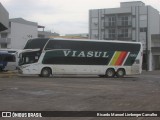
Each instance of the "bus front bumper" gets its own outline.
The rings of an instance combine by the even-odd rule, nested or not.
[[[20,74],[40,74],[39,70],[37,69],[39,68],[34,65],[29,65],[27,66],[23,66],[19,67],[18,72]]]

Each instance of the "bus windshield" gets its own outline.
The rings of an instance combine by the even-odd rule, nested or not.
[[[28,41],[25,46],[24,49],[38,49],[42,50],[49,39],[47,38],[39,38],[35,39],[31,39],[29,40]]]
[[[38,62],[40,54],[40,52],[38,51],[34,51],[30,52],[24,52],[20,53],[19,58],[19,65],[29,64]]]

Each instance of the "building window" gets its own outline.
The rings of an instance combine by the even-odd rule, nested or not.
[[[39,34],[38,33],[38,37],[41,38],[45,38],[45,35]]]
[[[116,37],[116,29],[109,29],[109,38],[111,39],[115,39]]]
[[[119,16],[118,19],[118,25],[121,26],[126,26],[131,25],[131,21],[130,16]]]
[[[121,28],[123,29],[119,29],[118,36],[120,38],[128,38],[129,34],[128,36],[128,28]]]
[[[116,17],[114,16],[110,16],[108,20],[110,21],[108,22],[109,26],[115,26],[116,24]]]
[[[9,34],[5,33],[1,33],[1,38],[7,38],[7,35]]]
[[[98,25],[98,18],[92,18],[92,24],[96,26]]]
[[[147,28],[145,26],[144,28],[140,28],[140,32],[147,32]]]
[[[1,48],[7,48],[7,43],[1,43]]]
[[[9,22],[9,26],[11,29],[11,22]]]

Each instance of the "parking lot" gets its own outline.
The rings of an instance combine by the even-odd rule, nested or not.
[[[79,75],[71,76],[55,76],[48,78],[41,78],[37,76],[19,76],[15,73],[9,74],[5,73],[0,75],[0,111],[160,111],[160,71],[148,72],[144,72],[140,75],[132,76],[128,76],[124,78],[100,78],[97,76],[77,76]]]

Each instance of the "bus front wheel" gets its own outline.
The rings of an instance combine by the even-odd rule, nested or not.
[[[42,77],[49,77],[51,75],[51,71],[50,68],[43,68],[40,75]]]

